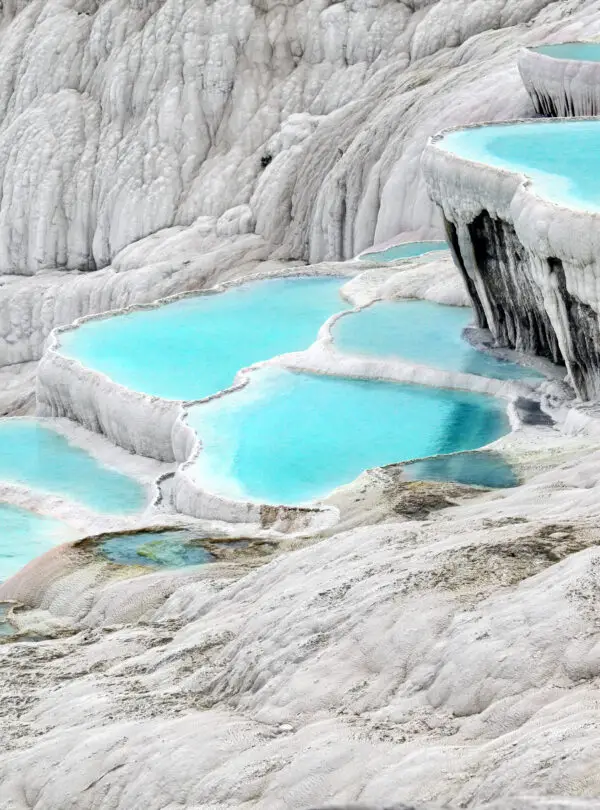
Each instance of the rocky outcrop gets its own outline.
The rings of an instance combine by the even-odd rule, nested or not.
[[[580,59],[558,58],[552,55],[552,47],[543,49],[523,49],[519,56],[519,71],[537,113],[549,117],[594,116],[600,114],[600,61],[586,61],[584,51]]]
[[[598,324],[600,301],[597,295],[597,280],[600,275],[600,215],[594,211],[576,210],[546,199],[533,183],[518,172],[471,161],[446,148],[443,134],[432,139],[423,157],[423,166],[432,198],[440,206],[457,266],[461,269],[480,325],[490,330],[499,346],[507,346],[546,357],[556,363],[565,363],[576,391],[582,399],[596,399],[600,394],[600,328]],[[557,125],[540,121],[540,138],[545,126]]]
[[[47,332],[78,317],[213,284],[271,258],[315,261],[348,258],[374,243],[402,234],[411,237],[440,233],[418,164],[427,137],[449,125],[529,115],[533,109],[514,66],[518,47],[555,35],[567,16],[572,35],[600,33],[595,1],[587,0],[567,9],[549,0],[511,0],[474,5],[470,0],[315,2],[156,0],[142,4],[128,0],[33,0],[27,3],[4,3],[0,15],[0,365],[38,359]],[[106,277],[59,272],[92,270],[109,266]]]

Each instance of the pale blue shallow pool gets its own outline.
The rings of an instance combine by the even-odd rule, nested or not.
[[[335,488],[353,480],[365,469],[426,456],[476,448],[495,440],[509,430],[504,404],[493,398],[475,394],[423,387],[294,373],[270,368],[257,372],[248,386],[232,395],[190,408],[188,421],[196,430],[203,447],[190,472],[203,489],[228,498],[297,505],[325,496]]]
[[[446,242],[442,241],[425,241],[423,242],[412,242],[395,245],[381,251],[369,252],[360,255],[360,259],[366,261],[390,262],[404,259],[417,257],[428,253],[444,250],[448,250],[448,246]]]
[[[13,575],[31,560],[55,546],[70,539],[74,536],[74,530],[62,522],[4,503],[0,503],[0,582]]]
[[[492,356],[476,350],[461,337],[462,332],[473,320],[472,309],[464,307],[445,306],[425,301],[381,301],[356,313],[350,313],[337,320],[332,329],[332,334],[336,347],[348,353],[384,357],[397,357],[441,369],[470,373],[503,380],[528,378],[539,379],[543,376],[533,369],[509,362],[501,361]]]
[[[163,567],[176,568],[204,564],[215,561],[213,555],[199,544],[192,535],[184,531],[175,530],[162,532],[148,532],[126,535],[115,535],[101,542],[99,546],[100,553],[112,562],[123,565],[135,565],[147,567]]]
[[[600,62],[600,43],[590,42],[570,42],[539,46],[531,49],[533,52],[559,59],[568,60]]]
[[[143,486],[133,479],[102,465],[83,449],[71,444],[61,435],[33,419],[0,419],[0,481],[21,485],[36,490],[54,494],[83,504],[92,510],[103,513],[120,514],[133,513],[143,510],[147,501],[147,495]]]
[[[463,158],[477,162],[522,173],[533,179],[534,189],[549,200],[576,208],[596,211],[600,209],[600,187],[597,180],[600,175],[600,120],[554,120],[502,125],[488,125],[449,133],[438,143],[442,148]]]
[[[91,321],[61,336],[62,352],[76,358],[86,366],[103,372],[113,380],[131,389],[168,399],[201,399],[231,386],[239,369],[284,353],[306,349],[316,338],[320,327],[332,314],[348,307],[338,292],[347,279],[336,277],[291,277],[258,281],[231,288],[224,293],[186,298],[155,309],[139,311],[102,320]]]

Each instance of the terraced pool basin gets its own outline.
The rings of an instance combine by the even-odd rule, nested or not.
[[[465,485],[499,489],[518,486],[519,480],[514,470],[500,454],[489,451],[472,452],[458,453],[419,460],[411,462],[404,467],[404,473],[407,480],[420,481],[453,482]]]
[[[301,505],[324,497],[337,487],[353,480],[365,469],[416,458],[481,447],[509,431],[504,405],[494,398],[469,393],[389,383],[291,373],[280,369],[264,368],[253,374],[251,383],[231,395],[195,406],[189,410],[188,422],[197,432],[203,448],[189,471],[202,489],[229,499],[275,504]]]
[[[305,349],[316,339],[320,327],[332,314],[348,307],[338,292],[347,279],[339,277],[290,277],[253,282],[230,288],[225,293],[193,296],[159,307],[88,322],[74,330],[61,335],[61,351],[133,390],[168,399],[189,400],[201,399],[231,386],[239,369],[283,353]]]
[[[384,250],[364,253],[359,256],[360,259],[366,261],[391,262],[403,259],[414,258],[429,253],[448,249],[447,243],[443,241],[425,241],[421,242],[415,242],[403,243],[389,247]]]
[[[112,536],[108,539],[101,542],[99,546],[100,553],[112,562],[123,565],[135,565],[155,568],[164,567],[177,568],[208,563],[214,560],[213,555],[200,545],[188,532],[175,530],[162,532],[147,532]]]
[[[566,43],[562,43],[538,46],[530,49],[532,52],[558,59],[579,61],[600,62],[600,43],[590,42],[570,42]]]
[[[36,557],[53,547],[74,537],[75,533],[72,528],[61,522],[6,503],[0,503],[0,582],[7,579]]]
[[[527,175],[534,181],[533,190],[551,201],[578,209],[600,211],[600,188],[597,181],[600,171],[600,120],[560,120],[541,120],[529,123],[499,124],[480,126],[448,133],[436,144],[441,148],[468,160]]]
[[[400,358],[442,369],[470,373],[503,380],[528,378],[537,379],[543,377],[536,370],[513,363],[501,361],[475,349],[461,337],[463,329],[472,323],[473,315],[470,308],[445,306],[425,301],[381,301],[355,313],[349,313],[338,319],[331,330],[336,347],[348,353],[384,357]]]
[[[141,484],[117,471],[104,466],[84,450],[70,443],[60,434],[33,419],[0,419],[0,481],[21,485],[34,490],[59,495],[66,499],[81,503],[93,511],[111,514],[127,514],[142,511],[147,502],[147,494]]]

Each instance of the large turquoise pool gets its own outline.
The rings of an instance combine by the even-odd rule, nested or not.
[[[291,277],[258,281],[231,288],[223,293],[184,298],[161,307],[88,322],[75,330],[64,333],[61,338],[62,352],[76,358],[86,366],[103,372],[113,380],[131,389],[168,399],[194,400],[203,398],[229,387],[240,369],[283,353],[305,349],[316,339],[320,327],[332,314],[348,307],[338,292],[347,279],[336,277]]]
[[[254,374],[251,383],[237,393],[190,408],[188,420],[198,433],[202,449],[190,472],[203,489],[227,498],[248,499],[265,503],[299,505],[325,496],[335,488],[353,480],[365,469],[425,456],[477,448],[494,440],[509,431],[504,405],[494,398],[468,393],[414,386],[293,373],[279,369],[265,368]]]
[[[600,43],[590,42],[571,42],[569,43],[562,43],[539,46],[531,49],[533,52],[559,59],[567,60],[600,62]]]
[[[395,245],[380,251],[364,253],[359,256],[360,259],[366,261],[388,262],[417,257],[429,253],[448,249],[447,243],[443,241],[424,241],[420,242],[412,242]]]
[[[74,537],[74,530],[62,522],[4,503],[0,503],[0,582],[7,579],[36,557],[53,547]]]
[[[600,175],[600,120],[553,120],[527,123],[489,125],[448,133],[439,143],[440,147],[465,159],[522,173],[533,179],[535,189],[549,200],[576,208],[596,211],[600,209],[600,187],[597,180]]]
[[[80,503],[97,512],[121,514],[139,512],[146,506],[147,497],[144,487],[135,480],[102,465],[83,449],[71,444],[61,435],[33,419],[0,419],[0,481],[21,485],[39,491],[55,494]]]
[[[446,370],[465,372],[503,380],[507,379],[540,378],[540,374],[534,370],[513,363],[500,361],[492,356],[476,350],[461,337],[462,332],[473,320],[472,309],[464,307],[443,306],[425,301],[387,301],[379,302],[358,312],[345,315],[337,320],[332,330],[335,345],[340,349],[349,353],[383,357],[396,357]]]

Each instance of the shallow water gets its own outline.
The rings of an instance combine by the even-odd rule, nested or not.
[[[55,546],[70,539],[74,536],[74,530],[62,522],[4,503],[0,503],[0,582],[13,575],[31,560]]]
[[[600,171],[600,121],[553,120],[521,124],[489,125],[450,133],[439,143],[443,148],[466,159],[523,173],[534,180],[534,189],[551,201],[582,209],[600,210],[600,187],[597,181]]]
[[[189,542],[194,538],[185,531],[172,531],[166,532],[114,536],[102,542],[99,546],[99,551],[110,561],[123,565],[133,565],[155,567],[168,567],[177,568],[208,563],[214,560],[213,556],[199,544]]]
[[[113,380],[134,390],[169,399],[193,400],[203,398],[231,386],[237,371],[259,361],[264,361],[283,353],[305,349],[316,339],[320,327],[332,314],[348,307],[339,294],[340,288],[348,279],[338,277],[293,277],[258,281],[231,288],[224,293],[186,298],[158,308],[90,322],[61,336],[62,352],[78,359],[85,365],[105,373]]]
[[[446,242],[442,241],[428,241],[424,242],[412,242],[395,245],[383,250],[362,254],[359,258],[365,261],[391,262],[393,261],[421,256],[427,253],[443,250],[448,250],[448,246]]]
[[[297,505],[325,496],[338,486],[353,481],[364,469],[436,454],[477,448],[498,438],[509,430],[504,404],[492,398],[470,393],[382,382],[362,381],[287,372],[279,369],[263,369],[253,375],[251,384],[232,395],[190,408],[188,421],[197,431],[203,448],[190,471],[202,488],[228,498]]]
[[[474,349],[469,343],[461,338],[462,331],[473,321],[472,309],[464,307],[445,306],[425,301],[382,301],[357,312],[342,316],[333,326],[332,333],[336,347],[349,353],[383,357],[397,357],[441,369],[470,373],[503,380],[529,378],[538,379],[542,377],[536,370],[513,363],[499,360],[492,356]]]
[[[490,488],[510,488],[518,485],[519,480],[513,469],[499,454],[487,451],[468,453],[460,453],[420,460],[407,464],[404,469],[404,474],[409,480],[418,481],[456,482],[460,484]]]
[[[574,42],[572,43],[561,43],[550,45],[545,45],[530,49],[534,52],[559,59],[596,62],[600,61],[600,43],[584,42]]]
[[[143,510],[148,499],[144,487],[135,480],[101,464],[92,456],[82,449],[69,443],[63,436],[33,419],[0,419],[0,481],[23,485],[32,489],[54,494],[80,503],[97,512],[118,514],[133,513]]]

